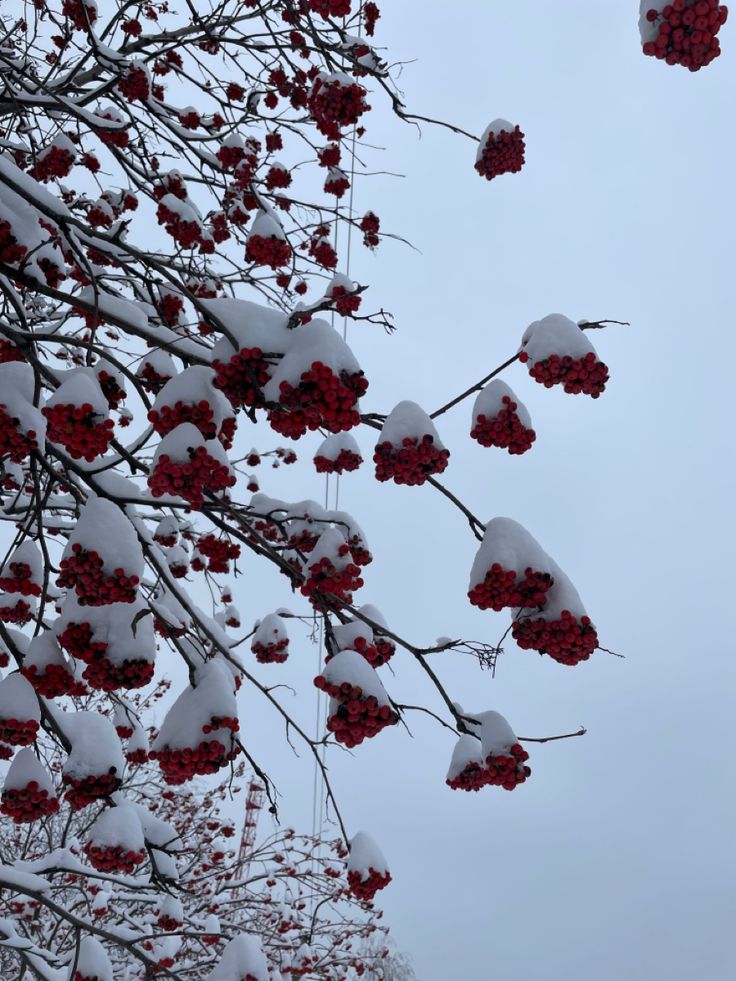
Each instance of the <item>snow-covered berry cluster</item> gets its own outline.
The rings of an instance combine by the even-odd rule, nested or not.
[[[68,589],[74,588],[80,605],[85,606],[100,606],[112,603],[132,603],[136,598],[139,576],[126,574],[125,568],[116,568],[111,575],[105,573],[103,557],[95,550],[86,550],[80,542],[74,542],[71,546],[70,553],[61,559],[60,566],[60,574],[56,581],[58,586]]]
[[[334,734],[336,741],[351,748],[376,735],[387,726],[395,725],[399,719],[376,672],[362,655],[354,650],[342,650],[326,663],[322,673],[315,678],[314,685],[331,697],[326,729]]]
[[[287,660],[289,652],[289,639],[283,619],[276,613],[265,616],[257,626],[254,632],[251,645],[251,649],[259,663],[282,663]]]
[[[663,60],[670,65],[678,64],[694,72],[707,65],[721,54],[720,44],[717,36],[728,17],[728,8],[717,0],[676,0],[653,2],[642,1],[642,19],[640,23],[644,54]]]
[[[65,798],[69,803],[71,808],[76,811],[110,796],[118,790],[122,782],[115,772],[92,774],[77,778],[65,773],[62,777],[63,784],[68,788],[65,793]]]
[[[547,572],[542,572],[529,567],[523,570],[506,569],[498,562],[493,562],[487,570],[482,581],[475,584],[467,593],[471,603],[483,610],[492,609],[497,612],[507,607],[516,608],[522,607],[531,608],[544,605],[546,598],[546,594],[552,584],[552,576]]]
[[[121,846],[97,846],[89,841],[84,847],[84,851],[92,866],[100,872],[111,873],[119,872],[132,875],[145,860],[145,851],[134,851]]]
[[[285,380],[281,381],[279,388],[279,410],[270,410],[268,418],[271,427],[282,435],[298,440],[308,430],[312,431],[323,428],[335,433],[353,428],[360,423],[360,416],[356,407],[358,400],[368,388],[368,382],[361,372],[351,374],[346,372],[334,373],[331,367],[316,360],[302,375],[296,387]]]
[[[235,408],[258,404],[263,398],[262,391],[270,376],[271,363],[263,358],[263,351],[259,348],[243,348],[224,363],[216,358],[212,362],[216,373],[215,384],[228,398]]]
[[[524,333],[518,359],[523,363],[528,363],[529,373],[536,381],[548,388],[561,383],[565,392],[571,394],[587,394],[597,399],[604,390],[609,377],[608,367],[600,361],[593,346],[582,331],[581,327],[568,318],[558,314],[553,314],[531,324]]]
[[[528,411],[507,385],[496,379],[480,392],[473,409],[471,437],[484,447],[495,446],[507,450],[512,455],[520,455],[530,449],[536,437]]]
[[[589,617],[585,614],[578,616],[569,610],[563,608],[556,619],[548,619],[531,615],[523,615],[514,621],[512,628],[512,637],[521,649],[533,649],[547,654],[560,663],[573,666],[588,659],[598,646],[598,638],[596,630]]]
[[[59,403],[45,406],[42,411],[47,420],[47,435],[50,440],[64,447],[73,459],[84,459],[88,462],[92,462],[100,455],[105,453],[113,436],[114,423],[111,419],[101,418],[90,403],[86,402],[80,405]]]
[[[47,816],[57,813],[59,809],[59,800],[48,789],[41,787],[37,781],[32,780],[23,788],[5,788],[2,793],[2,800],[0,804],[0,812],[11,819],[17,824],[33,822]]]
[[[199,437],[187,451],[187,458],[182,458],[180,453],[173,459],[168,453],[160,451],[166,444],[166,440],[178,435],[180,431],[191,424],[184,424],[163,440],[156,455],[154,465],[147,482],[154,497],[160,497],[168,494],[181,497],[195,508],[200,508],[204,502],[205,494],[215,494],[227,490],[236,483],[236,478],[232,473],[228,464],[209,452],[202,443],[198,431],[191,428]],[[216,441],[208,441],[208,446],[213,447]]]
[[[203,740],[193,748],[151,750],[148,756],[158,762],[165,780],[171,785],[178,785],[188,781],[197,775],[206,775],[215,773],[236,757],[239,749],[235,746],[229,750],[220,740]]]
[[[449,787],[470,792],[479,790],[485,786],[499,786],[507,790],[513,790],[530,776],[532,770],[525,765],[529,755],[521,745],[506,719],[494,710],[481,713],[468,722],[471,732],[461,735],[455,747],[446,780]]]
[[[348,872],[348,883],[349,891],[357,898],[364,901],[372,900],[378,891],[384,888],[391,882],[392,877],[389,871],[384,874],[369,867],[367,876],[364,878],[361,873],[356,870]]]
[[[341,128],[355,124],[370,107],[365,101],[366,89],[344,73],[336,73],[329,75],[321,73],[315,79],[308,103],[308,108],[321,133],[331,140],[339,141]]]
[[[212,534],[208,534],[199,537],[197,544],[197,552],[208,559],[207,568],[210,573],[226,574],[230,572],[230,561],[239,559],[241,550],[237,543],[230,542],[227,538],[219,538]]]
[[[422,485],[428,476],[441,473],[446,469],[450,454],[443,445],[429,416],[415,402],[401,401],[392,411],[386,419],[374,451],[375,475],[380,482],[393,479],[396,484]]]
[[[502,174],[519,172],[523,167],[525,150],[524,135],[519,126],[502,119],[497,119],[489,125],[481,138],[476,158],[475,168],[479,175],[490,180]]]

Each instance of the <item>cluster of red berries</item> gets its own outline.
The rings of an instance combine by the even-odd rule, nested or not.
[[[84,847],[84,851],[91,864],[96,870],[106,873],[114,873],[133,874],[145,860],[145,850],[138,851],[127,849],[121,846],[96,846],[89,841]]]
[[[164,375],[160,374],[150,362],[146,362],[143,367],[138,376],[144,389],[156,395],[171,378],[173,376]]]
[[[189,450],[189,462],[174,461],[165,453],[158,458],[155,468],[148,478],[148,485],[154,497],[160,497],[166,494],[183,497],[193,508],[200,508],[204,502],[204,493],[214,494],[232,487],[236,482],[236,477],[231,474],[228,467],[211,456],[203,445]]]
[[[479,444],[485,447],[495,446],[507,450],[512,455],[520,455],[530,449],[536,438],[535,429],[528,428],[522,423],[517,413],[518,404],[508,396],[503,396],[504,407],[496,415],[489,417],[482,413],[477,416],[470,434]]]
[[[263,644],[257,641],[253,643],[251,649],[259,663],[282,663],[286,661],[288,657],[289,638],[287,637],[274,642]]]
[[[14,623],[22,626],[31,620],[31,609],[29,604],[22,600],[18,600],[15,604],[9,605],[0,605],[0,621],[7,623]],[[0,604],[4,604],[4,600],[0,600]]]
[[[99,127],[94,129],[95,135],[104,143],[123,149],[127,148],[129,141],[129,135],[127,131],[127,125],[120,125],[123,121],[115,116],[108,110],[98,118],[119,124],[114,128],[103,128]]]
[[[165,780],[169,785],[179,785],[198,775],[206,775],[214,773],[225,766],[237,756],[239,749],[235,744],[229,751],[219,740],[203,740],[195,748],[173,749],[165,749],[149,752],[149,758],[157,760]]]
[[[562,610],[559,620],[545,620],[541,618],[523,618],[515,621],[512,625],[512,637],[521,649],[533,649],[547,654],[560,663],[572,666],[588,659],[598,646],[598,638],[597,633],[588,616],[583,615],[579,619],[567,610]]]
[[[387,726],[395,725],[398,721],[398,715],[387,705],[380,706],[374,696],[351,699],[350,701],[338,704],[333,714],[328,717],[326,725],[328,731],[333,733],[337,742],[351,749],[360,744],[367,738],[372,738]]]
[[[9,789],[4,789],[2,793],[2,800],[0,804],[0,812],[13,820],[15,824],[29,823],[59,812],[59,800],[35,781],[30,781],[25,788]]]
[[[229,560],[237,560],[241,553],[240,545],[231,542],[225,538],[218,538],[211,534],[200,536],[197,543],[197,551],[208,559],[208,570],[212,573],[219,573],[226,574],[230,572]]]
[[[154,663],[145,659],[125,659],[122,663],[118,664],[99,654],[94,659],[90,660],[83,673],[83,677],[92,689],[110,692],[121,688],[132,689],[143,687],[150,682],[154,674]]]
[[[345,317],[357,312],[361,304],[361,296],[355,293],[349,293],[344,286],[335,286],[330,292],[330,298],[335,300],[334,306],[337,313]]]
[[[343,197],[350,187],[350,182],[344,172],[337,168],[330,168],[330,172],[327,177],[324,186],[325,193],[332,194],[339,199]]]
[[[41,592],[41,585],[32,580],[32,571],[29,564],[22,562],[15,562],[11,561],[9,564],[12,575],[0,577],[0,589],[9,592],[24,595],[40,596]]]
[[[90,775],[86,777],[77,779],[64,774],[61,781],[69,788],[65,794],[65,798],[69,803],[72,810],[76,811],[107,797],[116,792],[121,785],[122,781],[115,773],[115,768],[110,772],[98,775]]]
[[[332,561],[327,556],[323,556],[319,561],[309,566],[307,578],[300,588],[303,595],[309,598],[314,605],[319,605],[320,596],[326,595],[347,604],[352,603],[352,593],[364,585],[363,581],[360,577],[360,567],[353,562],[348,562],[343,568],[338,570]],[[339,548],[339,555],[344,558],[349,552],[349,546],[345,544]]]
[[[72,554],[61,560],[60,565],[61,572],[55,584],[67,590],[74,587],[80,606],[100,606],[118,602],[131,603],[135,600],[139,577],[126,575],[125,570],[121,568],[114,569],[113,575],[105,575],[103,571],[103,560],[97,551],[84,549],[80,542],[72,544]]]
[[[271,191],[278,188],[288,188],[292,182],[292,178],[290,173],[283,165],[277,164],[273,164],[269,169],[265,177],[265,182],[268,190]]]
[[[308,0],[308,6],[310,11],[317,14],[325,19],[332,17],[339,18],[349,16],[351,8],[351,0]]]
[[[363,114],[371,108],[365,101],[366,89],[357,83],[346,83],[338,78],[327,79],[318,77],[315,81],[308,102],[308,108],[321,133],[331,140],[339,141],[341,128],[355,124]]]
[[[178,931],[183,925],[183,921],[165,913],[161,913],[157,919],[157,924],[161,929],[163,931],[168,933]]]
[[[109,418],[99,422],[100,417],[89,402],[81,405],[67,404],[58,404],[44,407],[42,411],[48,422],[47,435],[51,441],[63,446],[74,460],[83,458],[88,462],[92,462],[100,455],[105,453],[113,436],[114,423]]]
[[[658,32],[654,40],[645,42],[643,46],[643,54],[665,60],[668,65],[679,64],[693,72],[707,65],[722,53],[717,36],[728,15],[728,8],[717,0],[673,0],[660,11],[654,8],[647,11],[646,18],[650,23],[657,25]]]
[[[167,207],[162,201],[157,207],[157,221],[164,227],[166,231],[182,248],[189,249],[202,244],[202,235],[203,229],[198,221],[184,219],[176,212]]]
[[[117,409],[121,402],[125,400],[126,395],[125,391],[120,385],[117,378],[113,375],[109,374],[104,368],[98,372],[97,378],[101,389],[108,403],[108,407],[112,410]]]
[[[117,89],[124,98],[130,102],[137,101],[146,101],[149,97],[150,93],[150,89],[148,77],[145,71],[139,67],[131,65],[117,84]]]
[[[374,36],[375,25],[380,16],[380,11],[376,3],[369,0],[364,5],[363,10],[364,24],[366,35],[370,37]]]
[[[357,470],[364,461],[361,456],[348,449],[341,449],[338,454],[334,459],[329,459],[323,456],[318,455],[314,457],[315,470],[319,473],[335,473],[340,474]]]
[[[362,218],[359,226],[364,235],[364,245],[370,248],[378,247],[379,241],[380,218],[374,213],[369,210]]]
[[[69,623],[58,636],[59,644],[75,658],[89,664],[105,655],[107,648],[106,643],[93,640],[93,633],[89,623]]]
[[[348,872],[348,884],[350,893],[357,898],[361,900],[368,901],[372,900],[376,893],[387,886],[390,882],[392,878],[390,872],[381,873],[369,866],[367,878],[363,878],[361,872],[354,870]]]
[[[471,588],[467,594],[471,604],[483,610],[492,609],[497,612],[506,607],[517,608],[532,608],[545,605],[546,594],[554,581],[550,574],[537,571],[529,567],[524,570],[523,578],[514,570],[504,568],[496,561],[486,573],[484,580]]]
[[[0,261],[11,264],[20,262],[26,254],[28,250],[26,246],[19,244],[12,232],[12,227],[8,221],[2,220],[0,223]],[[2,341],[3,346],[11,346],[9,341]]]
[[[593,352],[589,352],[582,358],[573,358],[568,355],[561,356],[554,354],[544,360],[529,364],[529,375],[548,389],[557,384],[562,384],[566,393],[573,394],[587,394],[597,399],[604,390],[609,377],[608,367],[598,360]],[[525,363],[529,361],[529,354],[523,350],[519,355],[519,360]]]
[[[63,178],[68,176],[75,159],[71,151],[63,147],[53,145],[37,159],[35,164],[31,169],[30,173],[37,181],[46,182],[55,178]]]
[[[25,720],[13,718],[0,718],[0,742],[14,746],[30,746],[36,739],[39,727],[39,723],[35,720]]]
[[[337,266],[338,258],[337,254],[331,243],[324,233],[318,230],[309,242],[309,255],[321,266],[326,269],[333,269]]]
[[[529,755],[518,742],[513,744],[505,754],[489,754],[484,765],[475,761],[469,762],[458,775],[445,781],[453,789],[459,789],[467,791],[477,791],[487,785],[500,786],[507,790],[512,790],[530,776],[531,770],[525,763]]]
[[[64,0],[62,7],[62,12],[64,16],[70,19],[77,30],[87,30],[89,26],[94,25],[97,18],[97,11],[96,6],[92,4],[88,5],[82,0]]]
[[[277,235],[265,236],[257,234],[250,234],[247,241],[245,256],[246,260],[258,266],[265,266],[275,269],[288,265],[292,256],[292,250],[287,240]]]
[[[4,406],[0,403],[0,458],[8,457],[13,463],[21,463],[27,458],[38,448],[35,430],[29,430],[24,433],[19,430],[19,418],[8,415]]]
[[[43,697],[51,699],[64,696],[82,696],[87,694],[85,686],[78,682],[73,675],[60,664],[50,663],[44,667],[43,672],[39,673],[37,665],[33,664],[21,669],[21,673],[33,686],[36,692]]]
[[[228,398],[235,408],[255,405],[263,400],[262,389],[269,379],[272,365],[265,359],[261,348],[243,348],[226,363],[215,359],[212,365],[215,372],[215,384]]]
[[[179,425],[183,423],[191,423],[199,430],[205,439],[213,439],[218,434],[212,407],[207,400],[203,399],[196,403],[185,402],[178,400],[172,405],[163,405],[160,410],[152,409],[148,412],[148,419],[156,432],[163,436],[171,432]]]
[[[299,384],[295,387],[285,380],[280,383],[279,402],[282,410],[270,410],[268,417],[271,427],[282,435],[297,439],[306,432],[324,428],[333,433],[349,430],[359,424],[360,416],[356,408],[357,401],[368,389],[368,382],[362,372],[350,373],[343,371],[337,376],[328,365],[315,360],[309,370],[302,373]]]
[[[498,133],[490,132],[475,164],[475,168],[479,175],[489,180],[504,173],[515,173],[520,171],[524,163],[524,154],[525,150],[524,135],[517,124],[510,132],[502,128]]]
[[[400,447],[396,447],[388,440],[376,446],[373,458],[376,465],[375,478],[380,481],[394,480],[396,484],[422,485],[430,475],[442,473],[446,469],[450,454],[448,450],[437,447],[431,434],[426,434],[420,439],[413,437],[405,437]]]
[[[132,765],[142,765],[146,763],[148,759],[148,753],[146,749],[140,747],[135,749],[126,749],[125,753],[125,757],[128,763]]]

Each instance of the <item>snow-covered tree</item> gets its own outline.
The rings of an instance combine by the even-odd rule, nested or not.
[[[260,490],[259,464],[293,465],[299,451],[311,472],[342,474],[374,460],[376,481],[430,487],[461,512],[478,547],[468,586],[453,587],[482,610],[510,610],[513,640],[571,667],[599,650],[598,631],[571,579],[529,532],[508,517],[480,518],[443,483],[452,455],[441,434],[443,414],[473,400],[467,432],[482,445],[518,454],[532,451],[536,433],[523,401],[496,376],[516,361],[527,366],[531,381],[575,395],[601,396],[610,376],[591,339],[607,324],[549,314],[509,339],[509,359],[442,406],[420,406],[397,393],[394,406],[372,406],[368,378],[334,318],[339,315],[388,345],[391,320],[379,304],[367,311],[366,285],[350,278],[348,242],[376,250],[387,233],[382,218],[352,194],[369,142],[370,105],[381,99],[401,120],[433,122],[410,114],[373,39],[381,16],[376,3],[357,0],[220,0],[208,5],[114,0],[40,0],[4,10],[0,55],[0,448],[4,518],[11,536],[0,569],[0,635],[7,676],[0,684],[0,757],[9,761],[3,813],[29,830],[0,871],[0,884],[14,912],[2,929],[30,972],[55,980],[106,981],[119,969],[225,981],[277,979],[280,965],[258,916],[241,937],[209,920],[187,947],[187,967],[177,974],[174,940],[153,927],[169,888],[186,889],[174,843],[204,799],[187,782],[247,762],[276,813],[274,786],[239,729],[238,688],[265,699],[318,768],[348,856],[343,886],[364,903],[392,879],[378,844],[365,832],[345,826],[323,755],[327,743],[355,747],[416,711],[428,711],[459,736],[446,781],[452,789],[515,788],[530,776],[528,744],[494,708],[466,713],[451,699],[437,654],[470,653],[487,667],[501,647],[451,638],[425,648],[394,628],[361,592],[372,552],[354,516],[302,497],[296,481],[290,501]],[[330,697],[325,734],[315,737],[294,718],[287,702],[252,670],[255,662],[281,664],[288,679],[289,644],[306,637],[305,621],[321,623],[325,658],[314,684]],[[477,136],[449,127],[475,145],[467,163],[489,182],[523,168],[526,144],[520,125],[499,117]],[[297,609],[246,610],[254,631],[238,634],[248,598],[239,594],[239,573],[260,563],[281,571]],[[163,651],[180,663],[185,680],[160,705],[161,717],[151,734],[129,694],[160,679]],[[435,688],[436,705],[410,706],[395,702],[384,666],[392,657],[410,659]],[[138,780],[153,760],[168,790],[151,803]],[[185,854],[200,861],[210,845],[205,837]],[[113,929],[95,916],[113,903]],[[217,937],[217,963],[206,938]]]

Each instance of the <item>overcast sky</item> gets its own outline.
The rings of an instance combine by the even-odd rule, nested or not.
[[[503,514],[523,522],[574,580],[606,646],[626,659],[600,653],[573,669],[508,644],[495,679],[459,655],[434,655],[433,666],[467,710],[498,709],[521,735],[542,736],[588,727],[586,738],[531,748],[532,778],[511,794],[490,787],[475,795],[449,791],[444,782],[453,737],[425,716],[407,718],[415,738],[396,726],[349,753],[332,749],[327,760],[350,830],[374,833],[387,855],[395,882],[379,896],[399,947],[411,953],[420,981],[485,978],[506,981],[733,981],[736,965],[730,933],[734,911],[734,753],[733,529],[734,215],[736,42],[730,22],[723,31],[724,56],[697,75],[642,57],[635,0],[409,2],[384,4],[376,40],[407,64],[400,76],[408,107],[479,133],[497,115],[519,124],[527,135],[527,162],[522,173],[485,183],[473,171],[475,145],[444,130],[398,124],[375,96],[367,137],[387,150],[369,157],[370,166],[406,176],[365,178],[357,185],[356,208],[380,213],[383,228],[409,238],[418,251],[386,241],[375,255],[354,248],[353,276],[372,285],[363,305],[393,310],[399,330],[390,338],[378,328],[353,327],[349,336],[372,384],[363,409],[384,412],[406,397],[432,410],[513,354],[528,323],[554,311],[574,318],[631,320],[592,338],[611,371],[610,387],[598,401],[537,386],[517,364],[504,377],[529,407],[538,436],[532,451],[519,459],[469,440],[469,403],[441,418],[440,434],[453,453],[445,482],[484,520]],[[476,545],[464,522],[433,489],[377,485],[369,465],[340,482],[340,504],[364,526],[374,556],[360,600],[377,604],[397,631],[424,645],[443,635],[496,642],[508,625],[507,614],[480,613],[466,602],[467,580]],[[281,722],[245,690],[242,698],[244,736],[283,792],[282,817],[303,829],[311,821],[312,764],[287,753]],[[313,726],[316,650],[297,632],[288,666],[256,667],[259,678],[294,684],[296,714]],[[283,604],[301,610],[277,572],[247,567],[234,593],[246,623]],[[440,707],[407,654],[381,672],[395,700]],[[321,497],[325,484],[304,466],[299,487],[292,467],[260,474],[263,490],[285,498]],[[265,430],[247,441],[267,449],[277,441]],[[358,433],[368,459],[372,434]],[[317,443],[297,447],[305,461]]]
[[[635,1],[385,3],[377,36],[395,58],[414,59],[401,78],[408,106],[479,133],[497,115],[520,124],[528,139],[524,172],[485,183],[472,171],[474,148],[464,139],[425,126],[422,135],[392,122],[374,97],[368,136],[388,148],[376,165],[405,174],[404,180],[366,179],[359,184],[356,206],[378,210],[386,227],[406,236],[421,252],[386,243],[374,258],[359,250],[352,273],[372,286],[367,301],[393,310],[399,329],[390,339],[359,326],[349,334],[372,382],[365,408],[385,410],[401,398],[413,398],[431,410],[512,354],[527,323],[553,311],[588,320],[606,317],[632,321],[593,338],[612,373],[608,389],[598,401],[537,386],[518,364],[505,377],[529,406],[539,437],[521,460],[470,442],[468,405],[442,418],[440,432],[453,454],[445,481],[484,519],[504,514],[522,521],[573,578],[606,646],[626,655],[625,661],[600,653],[572,669],[508,645],[495,680],[461,657],[437,655],[433,663],[466,708],[501,710],[522,735],[545,735],[588,726],[586,738],[531,749],[532,778],[512,794],[490,787],[476,795],[453,793],[443,783],[453,740],[428,719],[412,718],[413,742],[397,726],[348,755],[335,751],[331,770],[351,825],[373,831],[386,851],[396,881],[380,897],[398,943],[412,954],[420,981],[492,978],[496,981],[730,981],[734,976],[734,758],[733,521],[734,214],[736,43],[730,22],[723,30],[724,56],[696,75],[641,56]],[[475,544],[462,520],[430,489],[376,485],[368,468],[341,481],[341,504],[362,522],[375,556],[363,597],[378,604],[397,630],[428,644],[440,633],[496,641],[507,626],[507,614],[480,613],[464,599]],[[420,673],[404,662],[386,685],[397,700],[416,702],[430,697]],[[282,760],[284,788],[300,769]]]

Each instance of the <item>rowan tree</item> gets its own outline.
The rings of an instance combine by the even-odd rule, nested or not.
[[[415,487],[426,485],[459,510],[478,546],[468,584],[447,587],[482,610],[511,612],[510,634],[517,647],[551,657],[565,670],[600,654],[599,632],[570,578],[529,532],[507,516],[481,520],[444,482],[455,460],[441,438],[442,416],[468,407],[468,435],[492,452],[533,453],[537,432],[522,399],[498,376],[516,361],[527,367],[531,381],[581,399],[603,396],[610,374],[592,341],[611,322],[546,315],[509,338],[509,359],[442,405],[372,405],[369,382],[335,318],[390,346],[391,318],[349,274],[350,243],[375,251],[392,231],[354,187],[370,140],[370,108],[380,100],[407,123],[445,125],[474,146],[479,195],[498,192],[497,178],[522,170],[526,149],[522,123],[496,118],[477,135],[409,112],[373,35],[381,28],[378,6],[356,0],[227,0],[172,9],[167,2],[38,0],[3,14],[0,179],[0,438],[4,518],[13,535],[0,570],[0,628],[9,675],[0,683],[0,756],[12,761],[6,784],[8,818],[42,823],[51,857],[73,827],[101,826],[98,845],[58,880],[54,858],[20,859],[0,875],[23,923],[28,903],[41,904],[32,921],[62,923],[19,953],[28,969],[45,978],[88,949],[122,970],[195,977],[214,960],[202,936],[188,940],[186,966],[162,965],[155,927],[136,904],[155,906],[175,875],[153,859],[160,814],[176,827],[204,803],[187,782],[247,763],[277,814],[278,800],[253,744],[240,737],[237,692],[241,686],[265,699],[318,768],[348,862],[340,895],[366,904],[392,877],[377,845],[365,832],[346,828],[324,759],[325,746],[356,747],[415,712],[429,713],[458,737],[446,781],[451,789],[516,788],[530,777],[530,744],[580,734],[522,738],[495,708],[465,713],[444,680],[453,653],[472,654],[483,667],[494,666],[499,645],[449,639],[425,648],[392,627],[361,591],[373,555],[355,517],[303,497],[312,473],[345,474],[373,462],[376,480]],[[314,684],[329,697],[325,735],[313,737],[293,716],[281,694],[254,674],[255,663],[278,665],[288,680],[290,647],[304,644],[309,631],[321,637],[324,659]],[[89,891],[82,916],[53,897],[114,873],[89,871],[108,860],[147,870],[148,883],[130,900],[120,886],[116,930],[101,928]],[[257,917],[220,955],[210,981],[266,981],[265,949],[273,979],[280,966]],[[267,563],[280,571],[294,598],[294,613],[278,606],[241,613],[240,573]],[[129,694],[155,683],[163,650],[182,664],[188,682],[163,700],[151,743]],[[410,659],[436,690],[433,705],[396,703],[383,666],[393,658]],[[168,789],[155,808],[143,809],[136,773],[155,762]],[[300,473],[289,501],[269,496],[263,461]],[[357,968],[333,962],[324,977],[352,977]],[[76,970],[75,981],[109,981],[106,967],[92,975]],[[130,837],[122,858],[113,841],[121,827]],[[673,20],[665,7],[645,24]],[[205,839],[190,853],[201,863]]]

